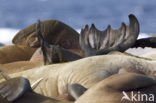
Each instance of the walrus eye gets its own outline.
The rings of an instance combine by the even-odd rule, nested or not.
[[[136,41],[139,34],[139,23],[136,17],[132,14],[129,15],[130,24],[127,27],[123,22],[120,28],[116,30],[113,30],[110,25],[106,28],[106,30],[101,31],[97,29],[94,25],[93,23],[89,30],[87,25],[83,28],[81,30],[79,41],[81,48],[85,53],[86,56],[97,55],[106,54],[112,51],[118,51],[123,52],[129,48],[134,45],[135,41]]]

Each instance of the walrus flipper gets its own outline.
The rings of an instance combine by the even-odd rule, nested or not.
[[[75,83],[74,83],[68,86],[68,92],[70,96],[71,96],[76,100],[88,89],[79,84]]]
[[[83,58],[82,57],[76,54],[71,52],[66,49],[63,48],[58,45],[53,45],[48,43],[43,37],[40,26],[40,21],[39,19],[36,25],[36,29],[37,35],[41,48],[43,55],[44,65],[55,63],[58,63],[71,61],[79,59]]]
[[[141,74],[135,73],[126,73],[122,74],[116,74],[111,77],[112,78],[107,79],[105,79],[109,82],[105,83],[106,87],[108,87],[112,89],[123,91],[130,91],[139,89],[154,85],[156,84],[156,80],[152,78]],[[118,80],[118,82],[115,81]]]
[[[134,45],[135,41],[136,41],[139,34],[139,23],[136,17],[132,14],[129,15],[130,24],[127,27],[123,22],[120,28],[116,30],[113,30],[110,25],[105,29],[107,30],[102,31],[98,30],[93,23],[90,29],[88,29],[88,25],[87,25],[83,28],[81,30],[79,42],[82,50],[84,51],[86,56],[97,55],[107,54],[108,53],[112,51],[118,51],[123,52],[129,48]]]
[[[0,84],[0,96],[6,99],[8,99],[6,100],[10,102],[14,101],[22,96],[25,92],[30,91],[32,90],[30,86],[30,83],[29,82],[26,78],[20,77],[16,78],[13,78],[7,81],[5,81],[1,83]]]
[[[133,48],[142,47],[143,48],[147,47],[156,48],[156,37],[148,37],[150,38],[146,38],[138,39],[132,47]]]
[[[44,65],[48,64],[48,61],[51,62],[51,60],[47,54],[47,49],[50,49],[50,45],[45,41],[41,32],[41,28],[40,27],[41,23],[39,19],[36,24],[36,31],[39,43],[40,44],[43,55]]]

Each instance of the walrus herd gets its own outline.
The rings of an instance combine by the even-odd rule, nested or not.
[[[40,20],[22,30],[12,39],[13,45],[4,46],[0,47],[0,103],[156,103],[156,61],[154,57],[155,53],[135,56],[125,52],[128,48],[149,47],[156,48],[156,37],[151,37],[137,40],[140,31],[139,22],[133,14],[129,14],[129,25],[122,23],[120,28],[113,30],[110,25],[105,30],[101,31],[96,28],[93,23],[89,29],[88,25],[81,29],[80,34],[69,26],[57,20],[52,20],[40,21]]]

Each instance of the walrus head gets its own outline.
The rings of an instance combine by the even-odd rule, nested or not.
[[[81,30],[79,42],[82,50],[84,51],[86,56],[97,55],[107,54],[108,53],[112,51],[118,51],[123,52],[129,48],[134,45],[135,41],[136,41],[139,34],[139,23],[136,17],[132,14],[130,14],[129,17],[130,24],[127,27],[123,22],[120,28],[116,30],[113,30],[110,25],[106,28],[106,30],[101,31],[97,29],[94,25],[93,23],[90,29],[89,29],[87,24],[84,28],[81,29]]]

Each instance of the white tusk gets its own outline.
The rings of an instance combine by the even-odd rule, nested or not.
[[[0,71],[1,75],[3,76],[5,80],[8,80],[12,78],[7,74],[1,70]]]
[[[36,80],[31,86],[32,89],[34,90],[43,79],[44,78],[39,78],[41,79]]]

